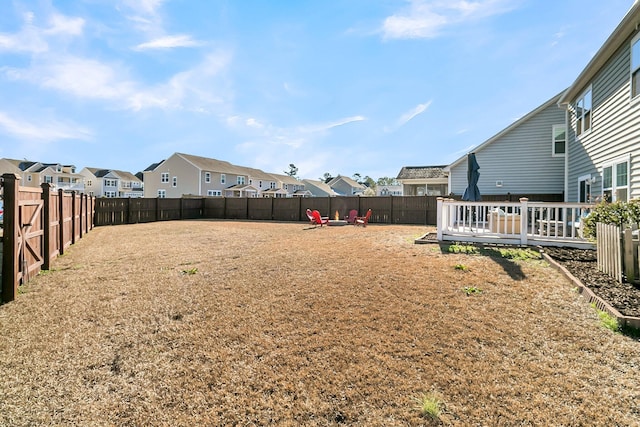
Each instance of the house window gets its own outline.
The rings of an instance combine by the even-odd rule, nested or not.
[[[172,179],[172,187],[177,187],[177,178],[175,175]]]
[[[603,180],[602,184],[603,190],[602,194],[604,199],[611,202],[628,200],[629,186],[628,184],[629,180],[628,174],[629,168],[629,159],[622,159],[624,160],[615,161],[603,167]]]
[[[47,183],[52,183],[53,179],[52,181],[52,176],[45,175],[44,178],[44,182]]]
[[[116,196],[116,192],[114,191],[105,191],[104,195],[108,198],[115,198]]]
[[[245,177],[243,176],[238,176],[237,179],[237,184],[242,185],[246,184],[245,183]]]
[[[554,125],[552,132],[552,156],[564,156],[566,152],[566,125]]]
[[[210,172],[206,172],[205,175],[205,181],[206,183],[210,183],[211,181],[211,174]]]
[[[107,187],[116,187],[117,185],[117,180],[111,179],[104,179],[104,186]]]
[[[640,94],[640,36],[637,36],[632,43],[631,50],[631,97],[633,98]]]
[[[592,95],[592,91],[590,87],[577,102],[575,114],[576,114],[576,135],[580,135],[585,132],[591,129],[591,125]]]
[[[225,184],[226,182],[226,174],[221,174],[220,177],[220,182],[221,184]]]
[[[214,196],[218,197],[221,196],[221,191],[217,190],[208,190],[207,192],[207,196]]]
[[[161,173],[161,183],[168,183],[169,181],[169,173]]]
[[[259,184],[259,188],[262,188],[262,185],[263,183],[260,179]]]
[[[162,189],[158,189],[157,194],[158,198],[166,198],[166,190]]]
[[[32,175],[30,174],[28,175],[27,176],[27,181],[30,182],[32,181]]]
[[[276,187],[276,183],[274,182],[270,182],[270,187],[271,189],[275,189]]]
[[[92,186],[92,181],[90,180],[87,181],[87,186],[90,186],[88,187]]]

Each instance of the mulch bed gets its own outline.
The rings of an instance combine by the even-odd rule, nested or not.
[[[0,425],[202,426],[387,426],[640,425],[640,353],[637,340],[602,327],[597,314],[562,274],[542,260],[519,261],[490,256],[446,252],[438,245],[415,245],[425,226],[312,227],[301,223],[233,221],[170,221],[96,228],[54,261],[53,268],[24,285],[16,301],[0,306]],[[442,414],[437,421],[421,415],[416,401],[427,392],[442,401]]]
[[[599,271],[597,267],[597,262],[596,251],[576,249],[547,247],[543,250],[550,256],[574,275],[582,284],[590,289],[599,297],[608,303],[622,314],[627,316],[640,317],[640,286],[629,283],[621,283],[610,276]]]

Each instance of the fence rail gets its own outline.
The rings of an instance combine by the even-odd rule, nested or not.
[[[95,198],[73,192],[65,193],[62,189],[53,192],[49,183],[43,184],[41,188],[19,187],[19,177],[14,174],[4,174],[2,183],[4,202],[1,281],[2,285],[1,299],[4,303],[14,300],[20,285],[25,283],[42,269],[49,269],[51,261],[62,253],[91,229],[94,223]]]
[[[404,224],[435,225],[437,221],[437,196],[384,196],[374,197],[339,196],[335,197],[289,198],[234,198],[212,197],[186,197],[178,199],[154,198],[101,198],[96,200],[96,226],[140,223],[167,220],[192,219],[221,219],[295,221],[307,221],[306,208],[319,210],[323,216],[333,218],[337,215],[341,218],[347,217],[350,210],[356,209],[360,214],[372,209],[372,216],[368,222],[382,224]],[[561,199],[562,195],[534,195],[536,200],[553,201]],[[517,196],[507,195],[486,197],[489,200],[510,200]]]

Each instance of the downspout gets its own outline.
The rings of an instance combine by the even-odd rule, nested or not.
[[[565,152],[564,178],[564,201],[567,202],[569,201],[569,186],[568,179],[569,175],[568,170],[570,151],[569,126],[569,113],[568,104],[565,104],[565,139],[566,143]]]

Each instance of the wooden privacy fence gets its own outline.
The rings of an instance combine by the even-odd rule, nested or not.
[[[186,196],[178,199],[156,198],[102,198],[96,199],[96,226],[140,223],[167,220],[194,219],[226,219],[292,221],[307,221],[306,209],[318,209],[322,215],[333,219],[337,211],[340,218],[347,217],[350,210],[355,209],[362,215],[370,208],[373,214],[368,222],[382,224],[404,224],[437,225],[437,196],[386,196],[370,197],[348,196],[296,198],[237,198]],[[542,201],[562,201],[564,196],[558,194],[536,195],[484,195],[482,199],[500,201],[529,197],[533,200]]]
[[[14,301],[19,286],[25,283],[42,269],[49,270],[51,262],[92,228],[94,223],[95,198],[73,192],[67,194],[61,190],[51,191],[51,184],[42,184],[42,188],[19,187],[19,177],[14,174],[3,174],[4,210],[2,252],[2,302]]]
[[[339,196],[333,197],[289,198],[233,198],[211,197],[184,197],[179,199],[157,198],[153,199],[147,198],[134,199],[130,198],[96,198],[95,226],[126,224],[169,220],[192,219],[226,219],[249,220],[307,221],[306,209],[319,210],[323,216],[328,216],[332,219],[337,215],[341,218],[348,216],[350,210],[355,209],[362,214],[371,208],[372,214],[369,222],[383,224],[436,224],[436,197],[426,196],[392,196],[374,197]]]
[[[625,279],[631,283],[638,283],[640,280],[640,267],[639,263],[640,259],[639,249],[638,226],[637,224],[626,226],[623,230],[620,226],[600,223],[597,223],[596,227],[597,239],[597,257],[599,270],[621,282]]]

